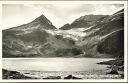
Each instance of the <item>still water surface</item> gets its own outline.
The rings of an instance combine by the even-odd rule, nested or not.
[[[106,69],[106,65],[100,65],[96,64],[96,63],[104,61],[112,60],[111,58],[107,59],[109,58],[106,59],[100,58],[3,58],[2,64],[4,69],[13,70],[21,71],[23,70],[42,71],[85,71],[102,70]]]

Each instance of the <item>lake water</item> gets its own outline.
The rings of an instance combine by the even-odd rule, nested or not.
[[[12,70],[21,71],[25,70],[30,71],[30,70],[33,71],[85,71],[102,70],[106,69],[106,65],[102,65],[96,64],[96,63],[104,61],[113,60],[109,58],[110,59],[106,58],[108,59],[98,58],[3,58],[2,64],[4,69]]]

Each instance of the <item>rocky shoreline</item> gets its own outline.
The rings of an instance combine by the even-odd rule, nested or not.
[[[108,70],[107,74],[112,74],[121,75],[121,78],[124,78],[124,59],[120,58],[117,59],[108,61],[101,62],[96,64],[107,65],[109,66],[107,67],[109,71]]]
[[[3,79],[45,79],[43,80],[57,79],[57,80],[62,79],[66,80],[67,79],[72,79],[76,80],[75,79],[79,80],[88,79],[122,79],[121,76],[122,75],[112,74],[107,74],[105,70],[91,71],[86,71],[70,72],[61,72],[57,71],[59,72],[52,71],[50,72],[46,71],[48,72],[42,71],[27,71],[21,72],[4,70]]]
[[[114,59],[116,60],[112,60],[101,62],[97,63],[97,64],[110,65],[123,66],[124,64],[124,59]]]
[[[3,77],[1,78],[6,79],[38,79],[40,78],[26,76],[22,74],[19,72],[15,71],[11,71],[4,69],[2,69]],[[61,76],[49,76],[45,78],[42,79],[62,79]],[[71,75],[69,75],[63,79],[81,79],[83,78],[79,78]]]
[[[12,71],[4,69],[2,69],[2,75],[3,73],[2,78],[3,79],[40,79],[40,78],[29,76],[27,76],[21,73],[16,71]],[[62,79],[61,76],[50,76],[42,78],[43,79]],[[83,78],[76,77],[72,75],[67,75],[69,76],[64,77],[64,79],[81,79]],[[30,73],[25,73],[28,74]]]
[[[4,69],[2,69],[2,79],[37,79],[35,78],[34,78],[27,76],[24,75],[19,72],[15,71],[11,71]]]

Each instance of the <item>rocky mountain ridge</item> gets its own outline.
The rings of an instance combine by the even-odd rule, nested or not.
[[[108,16],[109,15],[84,15],[86,16],[82,16],[77,19],[70,24],[66,24],[59,29],[65,30],[68,30],[74,28],[87,28],[94,24],[98,19],[101,19]]]

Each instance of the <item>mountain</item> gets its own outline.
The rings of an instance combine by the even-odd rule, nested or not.
[[[30,23],[15,27],[8,29],[2,31],[2,33],[3,41],[2,39],[3,45],[2,43],[3,48],[2,53],[3,51],[3,57],[123,57],[124,55],[124,10],[121,10],[111,15],[86,15],[79,18],[74,21],[73,23],[64,25],[61,29],[56,29],[54,25],[43,15],[42,15]]]
[[[97,20],[97,23],[96,21],[91,27],[84,31],[87,35],[84,37],[82,41],[77,43],[77,44],[83,48],[85,52],[85,56],[98,57],[123,57],[124,55],[124,10],[122,10],[118,11],[118,12],[106,17],[102,19]]]
[[[65,50],[67,51],[67,49],[71,50],[71,52],[69,52],[65,55],[68,55],[68,53],[73,54],[71,53],[74,47],[72,41],[61,38],[57,38],[57,37],[53,35],[48,32],[50,30],[52,31],[56,29],[48,19],[43,15],[42,15],[33,21],[27,24],[22,25],[17,27],[15,27],[8,29],[2,31],[3,36],[2,34],[3,41],[2,39],[3,45],[2,43],[3,51],[2,49],[3,55],[3,57],[46,57],[51,56],[51,57],[55,56],[58,51]],[[58,54],[57,56],[65,56],[61,54],[61,55]]]
[[[93,24],[93,23],[99,19],[104,17],[108,15],[84,15],[86,16],[81,16],[81,17],[75,20],[75,21],[70,24],[66,24],[59,29],[65,30],[68,30],[74,28],[87,28]]]
[[[68,22],[67,24],[63,25],[60,29],[64,30],[68,30],[72,28],[70,24]]]

